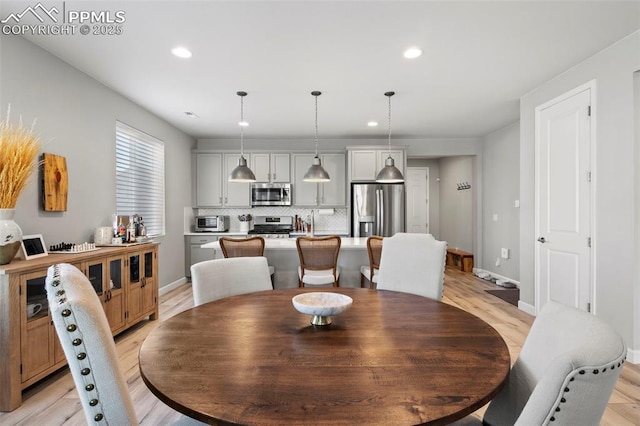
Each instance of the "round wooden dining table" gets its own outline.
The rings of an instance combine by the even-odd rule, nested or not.
[[[496,330],[480,319],[456,307],[424,297],[400,292],[354,288],[296,288],[266,291],[225,298],[190,309],[160,323],[147,337],[140,348],[139,363],[142,378],[152,392],[164,403],[190,417],[212,424],[297,425],[379,425],[446,424],[470,414],[490,401],[504,384],[509,374],[510,358],[507,346]],[[294,295],[310,291],[335,291],[353,298],[351,309],[333,318],[329,326],[310,325],[311,316],[295,311],[291,300]]]

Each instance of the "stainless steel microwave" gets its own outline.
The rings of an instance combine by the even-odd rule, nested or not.
[[[194,232],[224,232],[228,231],[230,221],[229,216],[217,215],[212,216],[195,216]]]
[[[290,206],[292,203],[292,197],[291,184],[277,184],[255,183],[251,185],[251,206]]]

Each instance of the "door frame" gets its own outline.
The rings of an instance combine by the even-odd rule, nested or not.
[[[534,217],[534,238],[540,235],[539,223],[540,219],[540,179],[539,175],[540,159],[538,155],[540,146],[540,137],[539,128],[541,111],[551,106],[566,100],[571,97],[586,90],[590,90],[590,103],[591,107],[589,124],[590,134],[590,168],[591,172],[590,183],[590,203],[589,207],[590,213],[589,234],[591,238],[589,256],[590,268],[589,287],[591,304],[589,312],[595,315],[597,311],[596,284],[595,285],[597,248],[596,229],[596,207],[597,185],[596,139],[597,139],[596,129],[597,113],[596,80],[594,79],[554,98],[536,107],[535,112],[534,130],[535,134],[535,150],[534,154],[535,160],[534,170],[535,176]],[[539,250],[534,239],[534,291],[535,314],[537,315],[541,309],[540,293]]]

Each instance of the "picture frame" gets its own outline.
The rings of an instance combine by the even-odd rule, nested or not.
[[[21,242],[21,247],[23,258],[27,260],[43,257],[48,255],[48,252],[42,234],[35,234],[31,235],[23,235]]]

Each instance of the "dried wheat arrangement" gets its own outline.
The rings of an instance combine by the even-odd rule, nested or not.
[[[10,122],[10,111],[8,108],[6,118],[0,122],[0,209],[14,209],[19,196],[26,185],[32,173],[36,170],[37,164],[35,160],[40,149],[40,139],[34,132],[33,126],[27,128],[23,126],[22,119],[16,126]]]

